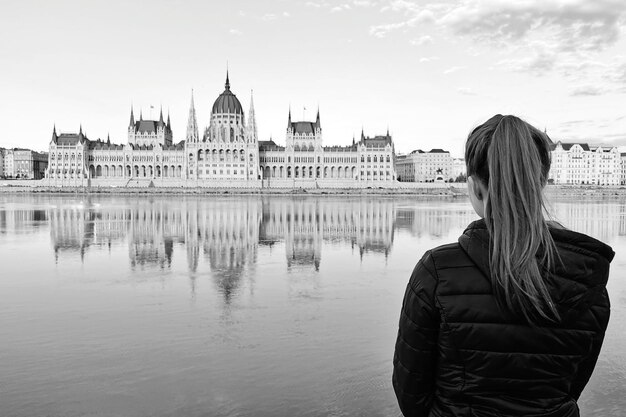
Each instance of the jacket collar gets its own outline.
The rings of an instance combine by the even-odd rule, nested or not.
[[[556,243],[566,244],[590,251],[602,256],[609,262],[611,262],[615,254],[611,247],[600,241],[587,235],[563,228],[555,227],[550,227],[549,229],[553,239]],[[478,255],[489,251],[489,235],[484,218],[470,223],[459,240],[461,246],[470,257],[475,258],[472,254]]]
[[[589,288],[596,285],[606,285],[608,277],[608,266],[615,254],[611,247],[598,240],[583,234],[562,228],[550,227],[550,231],[559,253],[559,260],[550,274],[550,280],[554,286],[559,287],[554,295],[559,301],[576,300]],[[485,221],[481,219],[471,223],[459,238],[460,245],[484,276],[491,280],[489,260],[489,246],[490,238]]]

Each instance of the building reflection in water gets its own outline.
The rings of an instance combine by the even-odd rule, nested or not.
[[[197,278],[207,275],[228,304],[239,290],[243,280],[253,280],[260,247],[284,251],[285,266],[292,276],[313,277],[323,264],[323,251],[332,250],[333,245],[351,246],[361,257],[367,255],[386,257],[391,253],[396,231],[402,231],[414,236],[445,237],[452,230],[462,229],[476,217],[469,205],[443,201],[425,202],[379,197],[276,197],[240,196],[236,197],[174,198],[150,197],[143,198],[97,197],[75,200],[64,197],[34,198],[14,204],[7,203],[0,207],[0,233],[14,232],[29,233],[49,223],[53,251],[57,260],[66,255],[77,254],[82,258],[90,249],[109,250],[112,245],[127,247],[131,270],[169,269],[177,258],[188,267],[192,290]],[[626,235],[626,205],[624,201],[597,201],[556,202],[552,204],[552,213],[566,226],[603,240]]]
[[[551,205],[551,212],[555,220],[561,222],[564,226],[573,230],[581,232],[603,241],[608,241],[616,236],[626,236],[626,204],[624,201],[589,199],[582,198],[574,202],[556,202]]]

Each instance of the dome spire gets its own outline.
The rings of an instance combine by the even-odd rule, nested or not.
[[[229,74],[228,67],[227,69],[226,80],[225,84],[225,88],[226,90],[230,90]]]

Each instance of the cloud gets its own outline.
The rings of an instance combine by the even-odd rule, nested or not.
[[[334,7],[330,10],[332,14],[333,13],[339,12],[345,9],[342,8],[344,7],[339,6],[336,6]]]
[[[458,71],[466,68],[466,66],[454,66],[445,70],[443,73],[445,75],[451,74]]]
[[[513,71],[520,72],[530,73],[538,76],[543,75],[551,71],[555,66],[556,60],[556,56],[547,52],[540,51],[529,57],[507,59],[497,62],[496,66]]]
[[[353,0],[352,4],[357,7],[371,7],[375,5],[375,2],[370,0]]]
[[[232,28],[234,29],[230,29],[229,32],[232,36],[233,35],[239,36],[243,34],[244,33],[237,29]]]
[[[437,21],[457,35],[469,38],[480,43],[501,46],[511,43],[527,41],[535,38],[548,37],[553,40],[558,50],[568,52],[581,51],[600,51],[616,43],[620,34],[620,28],[626,14],[626,3],[620,0],[597,0],[591,1],[573,0],[479,1],[471,0],[452,8]]]
[[[586,85],[584,86],[580,86],[573,89],[570,94],[572,96],[596,96],[605,94],[607,92],[604,88],[596,86],[590,85]]]
[[[430,10],[424,9],[418,11],[408,19],[400,22],[375,25],[370,27],[370,34],[380,38],[387,36],[390,33],[399,29],[415,27],[419,24],[426,23],[430,23],[434,22],[434,13]]]
[[[277,17],[277,15],[273,13],[266,13],[260,18],[263,20],[268,21],[275,20]]]
[[[419,46],[427,44],[431,44],[433,42],[433,38],[432,37],[428,35],[425,35],[418,38],[419,39],[414,39],[409,42],[413,45]]]
[[[437,56],[431,56],[429,57],[421,57],[419,60],[420,63],[430,62],[441,59]]]
[[[466,87],[461,87],[457,89],[457,92],[463,95],[474,96],[478,94],[471,89],[472,88]]]
[[[559,132],[552,137],[565,142],[585,142],[591,144],[601,144],[613,146],[626,145],[626,133],[623,128],[623,117],[606,117],[608,118],[579,119],[561,122],[555,129]]]
[[[394,32],[413,34],[407,41],[414,45],[422,44],[412,31],[423,31],[425,27],[444,41],[457,42],[469,42],[467,51],[474,50],[476,56],[487,51],[491,54],[496,54],[497,68],[540,76],[550,73],[555,73],[564,77],[574,84],[585,85],[607,84],[603,89],[626,92],[626,63],[622,67],[606,54],[602,57],[601,53],[615,47],[624,38],[626,23],[626,0],[450,0],[443,2],[428,0],[421,2],[406,0],[386,0],[379,3],[387,21],[370,27],[370,35],[383,39]]]

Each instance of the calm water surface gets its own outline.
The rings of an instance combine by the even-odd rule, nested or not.
[[[0,208],[0,416],[399,416],[390,380],[392,356],[403,292],[412,268],[426,249],[456,240],[467,224],[476,218],[467,200],[425,200],[377,197],[153,197],[1,195]],[[605,241],[617,251],[608,285],[612,301],[612,317],[598,366],[580,402],[583,415],[618,416],[626,411],[626,284],[626,201],[555,201],[552,208],[557,218],[567,226]]]

